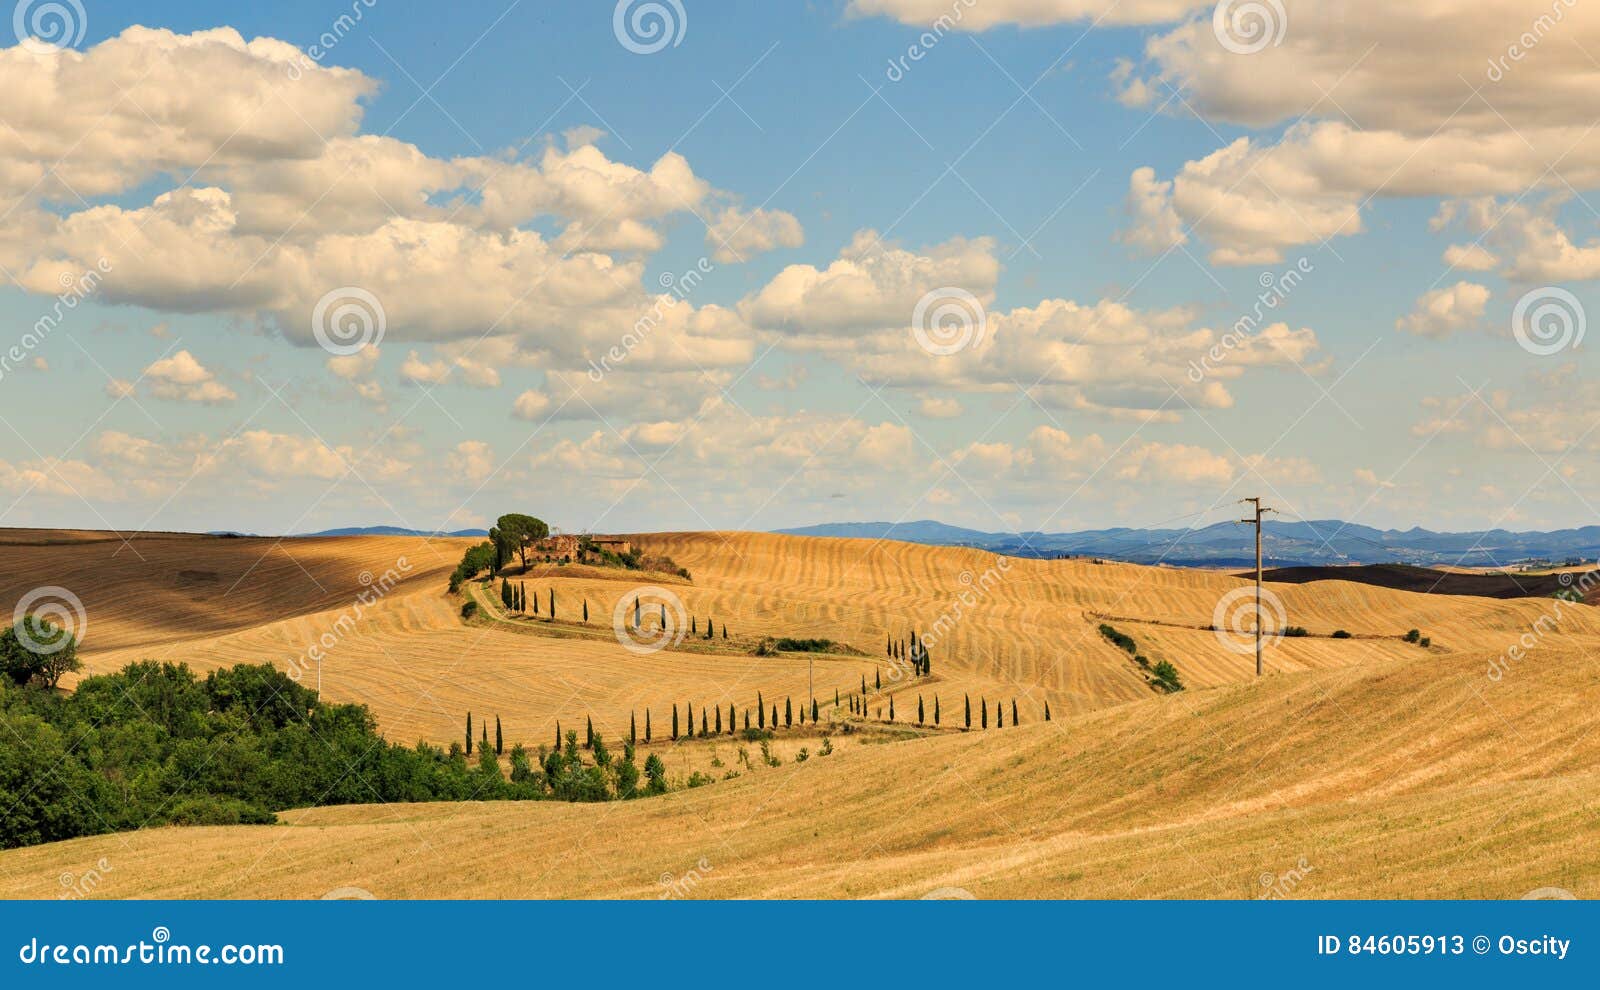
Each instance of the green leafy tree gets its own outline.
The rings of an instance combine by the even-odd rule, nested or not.
[[[496,539],[496,544],[516,553],[520,559],[523,571],[528,569],[528,550],[531,545],[548,537],[549,531],[547,524],[537,518],[523,514],[511,513],[499,517],[492,532]]]
[[[647,780],[647,792],[653,794],[661,794],[666,792],[666,769],[664,763],[657,754],[652,754],[646,759],[645,772]]]
[[[0,673],[20,687],[36,679],[49,688],[56,688],[63,675],[81,670],[82,664],[78,657],[76,637],[67,629],[40,616],[26,615],[15,625],[0,634]]]

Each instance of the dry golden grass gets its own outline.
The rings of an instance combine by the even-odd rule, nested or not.
[[[1587,606],[1418,595],[1340,581],[1270,587],[1312,636],[1275,645],[1265,682],[1251,682],[1253,658],[1226,651],[1208,627],[1218,598],[1245,583],[1221,573],[1074,561],[1008,561],[977,551],[880,542],[737,534],[667,534],[635,538],[690,569],[694,582],[670,584],[692,614],[731,626],[732,637],[642,657],[620,648],[609,630],[612,608],[651,576],[569,567],[528,574],[529,597],[557,590],[559,623],[489,616],[465,623],[443,584],[467,540],[383,538],[273,541],[149,534],[124,545],[102,533],[10,533],[0,537],[0,593],[15,598],[38,584],[60,584],[81,595],[90,616],[83,654],[92,672],[148,657],[184,661],[202,670],[245,661],[290,665],[319,637],[338,631],[322,670],[329,699],[368,703],[391,739],[455,740],[466,711],[503,718],[508,740],[538,745],[588,716],[614,741],[648,705],[672,777],[740,775],[662,798],[612,805],[484,804],[332,808],[289,812],[282,827],[159,830],[0,853],[0,894],[51,897],[56,876],[109,859],[105,896],[312,896],[351,884],[384,896],[659,896],[661,874],[695,875],[695,896],[918,896],[940,886],[963,886],[982,896],[1257,896],[1263,876],[1303,870],[1296,896],[1514,896],[1543,885],[1594,893],[1600,853],[1592,852],[1600,734],[1589,736],[1600,680],[1585,658],[1600,642],[1600,622]],[[826,637],[865,654],[813,658],[819,698],[882,674],[906,723],[920,694],[941,697],[946,727],[959,721],[961,695],[1020,701],[1023,727],[894,741],[835,734],[833,755],[792,762],[801,745],[815,755],[821,740],[797,730],[772,744],[782,767],[761,764],[756,746],[728,740],[664,746],[672,703],[745,707],[805,695],[807,656],[751,657],[752,644],[764,636]],[[884,636],[933,631],[965,590],[976,596],[933,647],[934,680],[901,684],[882,656]],[[1153,694],[1127,656],[1097,634],[1102,620],[1135,637],[1149,657],[1175,662],[1191,690],[1168,698]],[[1499,682],[1484,673],[1531,625],[1560,616]],[[356,608],[356,595],[405,556],[406,578],[377,601]],[[1434,639],[1428,650],[1398,640],[1411,627]],[[1047,700],[1057,721],[1039,722]],[[1359,638],[1324,638],[1341,627]],[[575,622],[587,600],[590,626]]]
[[[341,807],[288,813],[280,826],[153,830],[0,853],[0,891],[9,897],[52,896],[58,876],[106,860],[112,867],[99,894],[118,897],[317,897],[337,887],[358,886],[382,897],[658,897],[672,889],[700,897],[917,897],[943,887],[962,887],[981,897],[1255,897],[1297,869],[1293,897],[1517,897],[1534,888],[1558,885],[1584,897],[1600,891],[1600,849],[1593,842],[1600,787],[1592,712],[1600,700],[1600,672],[1575,652],[1542,652],[1495,684],[1485,677],[1483,657],[1442,657],[1427,666],[1391,661],[1360,668],[1274,676],[1257,683],[1160,698],[1022,728],[858,746],[659,798],[593,807],[544,803]]]

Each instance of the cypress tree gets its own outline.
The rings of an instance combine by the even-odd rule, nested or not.
[[[1004,722],[1003,703],[997,700],[996,712],[997,728],[1004,728]]]
[[[935,698],[934,719],[934,725],[937,726],[940,724],[940,703],[937,695]]]
[[[702,713],[701,736],[704,737],[708,735],[708,726],[706,712],[703,706]]]
[[[792,727],[793,718],[792,705],[791,699],[786,696],[785,709],[785,728]]]
[[[647,743],[651,742],[652,737],[651,720],[650,710],[647,707],[646,714],[645,741]]]
[[[559,753],[562,747],[562,734],[559,720],[556,720],[555,735],[556,739],[555,746],[555,751]]]
[[[593,749],[594,733],[592,723],[592,717],[586,717],[585,749]]]
[[[715,710],[715,734],[721,735],[722,731],[722,715],[720,707],[719,705]]]
[[[672,740],[676,741],[679,734],[678,708],[675,702],[672,708],[672,725],[671,736]]]
[[[860,692],[863,697],[866,693],[866,687],[865,680],[863,675],[861,679],[861,683]]]
[[[811,720],[814,725],[818,720],[818,709],[817,702],[813,698],[811,706]]]
[[[689,738],[694,736],[694,729],[692,707],[692,703],[686,703],[686,731]]]
[[[730,702],[728,713],[728,735],[733,736],[736,730],[736,712],[734,704]]]
[[[629,745],[637,745],[637,733],[636,714],[630,711],[630,722]]]
[[[965,703],[965,728],[970,730],[972,724],[970,706],[970,695],[964,695]]]
[[[893,645],[892,638],[886,639],[886,655],[891,658],[893,658]]]
[[[636,629],[640,627],[642,623],[641,605],[639,597],[636,595],[634,609],[634,626]]]
[[[486,752],[489,746],[487,730],[487,722],[485,721],[481,726],[481,737],[480,754]]]
[[[835,707],[838,707],[840,703],[840,699],[838,690],[836,687],[835,698]]]
[[[722,628],[722,638],[725,640],[729,639],[727,626],[725,622]]]
[[[495,752],[497,756],[502,755],[504,751],[503,742],[502,727],[500,717],[496,714]]]
[[[981,728],[986,730],[988,727],[988,716],[987,711],[986,698],[980,698]]]
[[[750,722],[750,713],[747,708],[744,713],[743,724],[744,722],[744,729],[748,731],[751,727]]]
[[[512,591],[508,580],[503,578],[500,593],[502,604],[508,611],[512,609],[513,605]]]
[[[660,623],[663,630],[667,629],[667,614],[664,601],[660,605]]]
[[[894,699],[892,693],[889,697],[889,703],[888,707],[889,715],[889,721],[893,722],[895,718],[894,705]]]
[[[466,747],[466,755],[470,756],[472,753],[473,742],[472,721],[472,716],[470,712],[467,714],[465,735]]]
[[[876,670],[875,671],[875,677],[874,690],[881,690],[881,672]]]
[[[1044,701],[1044,716],[1043,714],[1044,721],[1051,721],[1051,716],[1048,701]]]
[[[917,724],[920,726],[924,723],[924,706],[922,697],[919,693],[918,704]]]
[[[773,728],[776,729],[778,723],[777,718],[777,710],[775,702],[771,707],[771,717]]]
[[[691,615],[691,627],[690,634],[698,634],[697,620],[694,616]]]
[[[758,702],[757,706],[758,728],[765,729],[765,709],[764,700],[762,694],[758,691]]]
[[[535,596],[532,603],[533,606],[532,610],[534,615],[537,616],[540,614],[538,597]]]
[[[556,616],[556,601],[553,586],[549,591],[549,615],[553,620]]]
[[[1012,712],[1013,726],[1019,725],[1018,709],[1017,704],[1015,699],[1013,699],[1012,706]]]
[[[527,595],[525,582],[519,582],[519,611],[526,612],[527,608]]]
[[[583,622],[586,623],[589,621],[589,614],[586,599],[582,602],[582,612]]]

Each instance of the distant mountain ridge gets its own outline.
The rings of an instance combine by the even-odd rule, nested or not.
[[[1505,566],[1524,561],[1581,559],[1589,562],[1600,558],[1600,525],[1546,532],[1517,533],[1502,529],[1456,533],[1436,532],[1417,527],[1407,530],[1383,530],[1337,520],[1269,521],[1263,526],[1263,555],[1268,566],[1327,566],[1399,562],[1417,565]],[[1063,533],[996,533],[950,526],[931,519],[906,522],[847,522],[777,530],[782,534],[898,540],[925,544],[975,547],[1012,556],[1035,557],[1090,556],[1136,563],[1234,567],[1254,564],[1254,536],[1252,527],[1224,521],[1195,529],[1136,529],[1123,527]]]
[[[310,533],[292,534],[296,537],[374,536],[462,537],[487,537],[487,529],[469,529],[445,532],[441,531],[424,531],[394,526],[372,526],[370,527],[348,527],[331,529]]]

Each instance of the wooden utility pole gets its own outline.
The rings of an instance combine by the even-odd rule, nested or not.
[[[1240,499],[1241,503],[1252,503],[1255,511],[1253,517],[1241,521],[1255,526],[1255,587],[1256,591],[1255,630],[1256,675],[1259,678],[1263,673],[1262,624],[1262,609],[1261,605],[1262,585],[1262,519],[1264,513],[1278,511],[1271,508],[1263,508],[1259,497]]]

